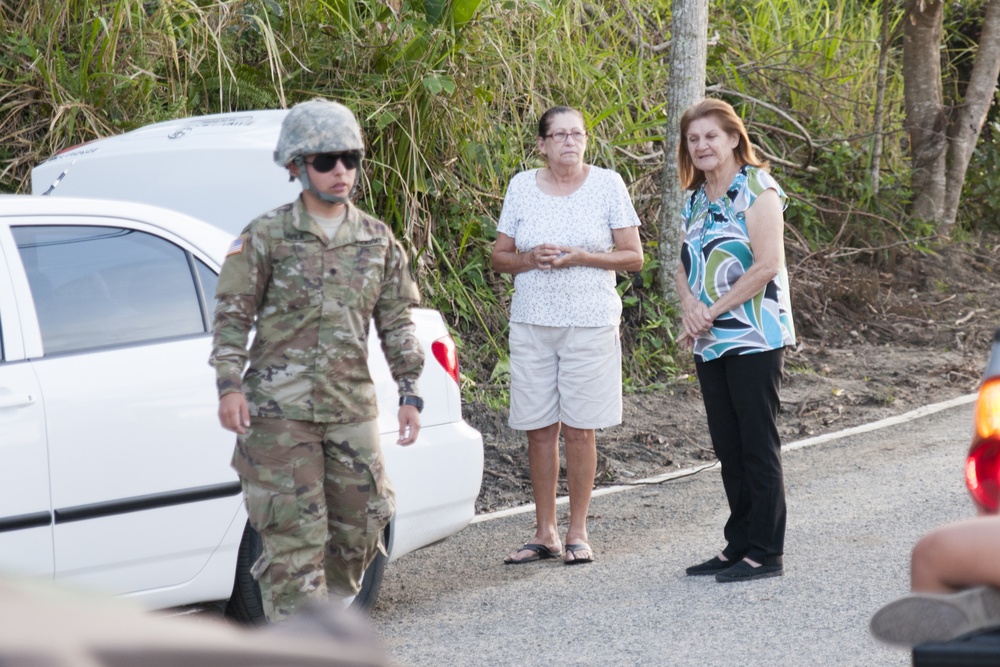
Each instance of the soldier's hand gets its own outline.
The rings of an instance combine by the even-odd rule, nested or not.
[[[414,405],[404,405],[399,408],[398,414],[399,426],[399,438],[396,444],[403,445],[410,445],[415,441],[420,430],[420,423],[419,412]]]
[[[235,392],[223,395],[220,399],[218,413],[219,420],[222,427],[241,435],[246,434],[250,425],[250,417],[247,403],[243,394],[239,392]]]

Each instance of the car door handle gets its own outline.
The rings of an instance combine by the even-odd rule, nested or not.
[[[13,395],[8,395],[0,396],[0,409],[22,407],[28,406],[34,404],[36,400],[35,397],[29,394],[17,394]]]

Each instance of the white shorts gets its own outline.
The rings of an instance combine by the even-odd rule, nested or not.
[[[550,327],[511,322],[509,336],[511,377],[509,426],[517,430],[535,430],[560,422],[577,429],[598,429],[620,424],[622,420],[621,350],[618,327]]]

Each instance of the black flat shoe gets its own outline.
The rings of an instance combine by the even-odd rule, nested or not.
[[[691,576],[713,575],[726,570],[741,561],[737,560],[723,560],[716,556],[711,559],[702,563],[686,568],[686,575]]]
[[[769,565],[763,564],[755,568],[745,560],[741,560],[730,567],[716,574],[716,581],[724,583],[746,581],[779,576],[783,576],[783,564],[777,564]]]

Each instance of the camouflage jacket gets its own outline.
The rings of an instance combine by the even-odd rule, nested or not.
[[[424,355],[409,310],[420,302],[406,255],[386,224],[349,204],[345,220],[330,243],[299,200],[262,215],[250,223],[233,243],[219,275],[211,364],[216,368],[218,395],[241,391],[246,395],[251,415],[296,420],[349,423],[377,417],[376,393],[367,364],[369,323],[373,317],[388,364],[402,394],[418,395],[417,380],[423,365]],[[254,324],[257,330],[248,354],[247,341]]]

